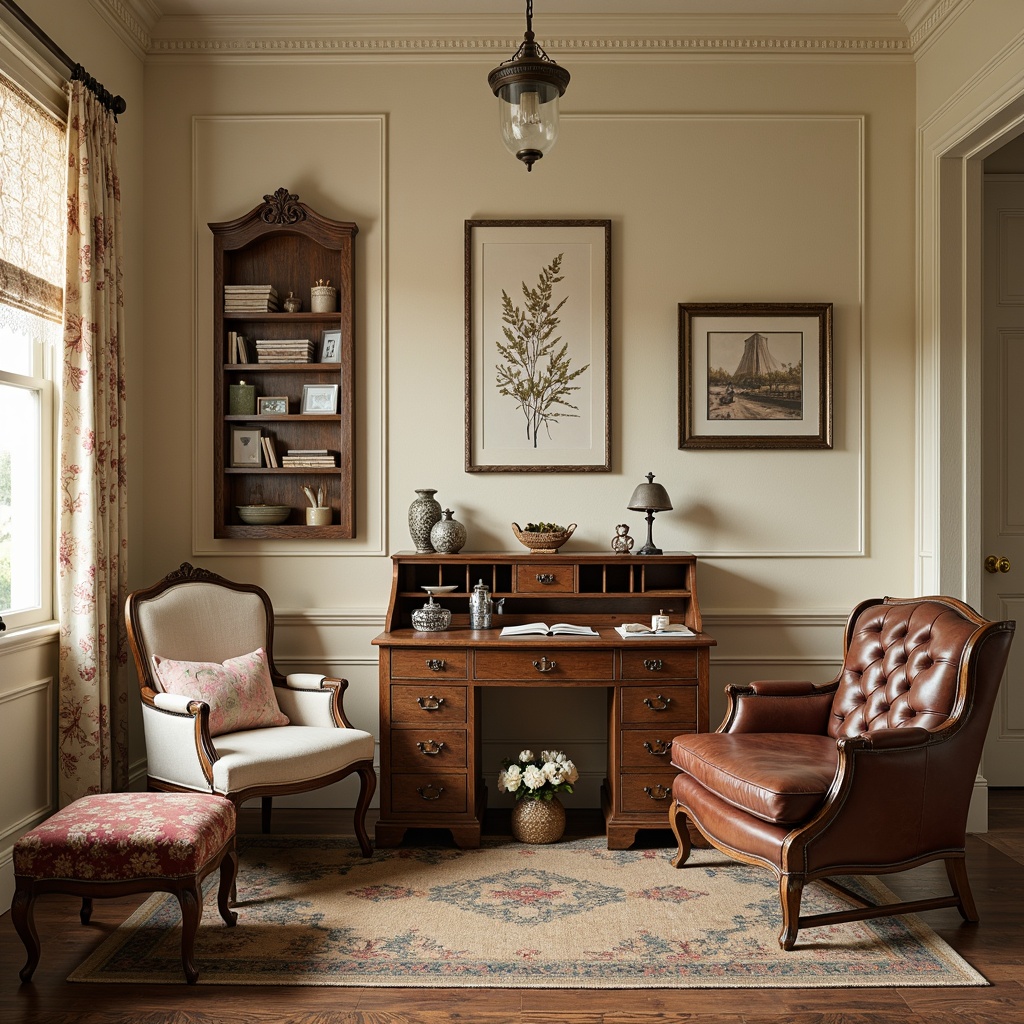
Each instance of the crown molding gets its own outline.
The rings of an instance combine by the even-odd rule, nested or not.
[[[920,50],[929,46],[937,35],[961,12],[968,6],[970,0],[908,0],[898,14],[910,34],[911,49],[917,55]]]
[[[521,42],[523,25],[518,16],[370,15],[226,17],[160,17],[151,0],[90,0],[110,20],[122,23],[119,32],[148,58],[222,59],[247,57],[301,59],[317,56],[334,59],[495,55],[511,53]],[[695,15],[564,15],[546,17],[540,42],[554,56],[566,53],[628,58],[652,54],[757,54],[796,57],[808,55],[910,57],[911,41],[904,22],[893,16]]]

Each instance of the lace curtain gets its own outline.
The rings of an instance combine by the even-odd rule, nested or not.
[[[59,773],[61,805],[86,794],[126,789],[128,781],[126,639],[123,608],[127,592],[127,526],[125,369],[123,352],[122,239],[119,184],[116,156],[116,119],[80,81],[72,83],[68,119],[65,310],[59,477],[59,570],[60,644]]]

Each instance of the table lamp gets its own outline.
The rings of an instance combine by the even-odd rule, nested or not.
[[[647,475],[647,483],[641,483],[635,488],[627,508],[633,511],[645,511],[647,515],[647,540],[643,547],[636,552],[637,555],[662,555],[662,550],[653,545],[652,536],[652,529],[655,512],[671,510],[673,506],[663,485],[654,483],[654,474],[650,471]]]

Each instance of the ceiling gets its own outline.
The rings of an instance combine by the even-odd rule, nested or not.
[[[371,0],[290,0],[284,5],[281,0],[149,0],[151,6],[167,17],[231,16],[242,17],[283,15],[298,17],[337,15],[440,15],[525,14],[525,0]],[[747,14],[752,15],[897,15],[909,0],[537,0],[534,9],[535,20],[540,21],[544,14],[715,15]]]

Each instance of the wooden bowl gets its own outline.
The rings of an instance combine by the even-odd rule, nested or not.
[[[522,530],[517,523],[512,523],[512,530],[517,540],[535,554],[548,553],[555,553],[571,536],[576,528],[577,524],[570,524],[565,530],[557,532],[539,532]]]

